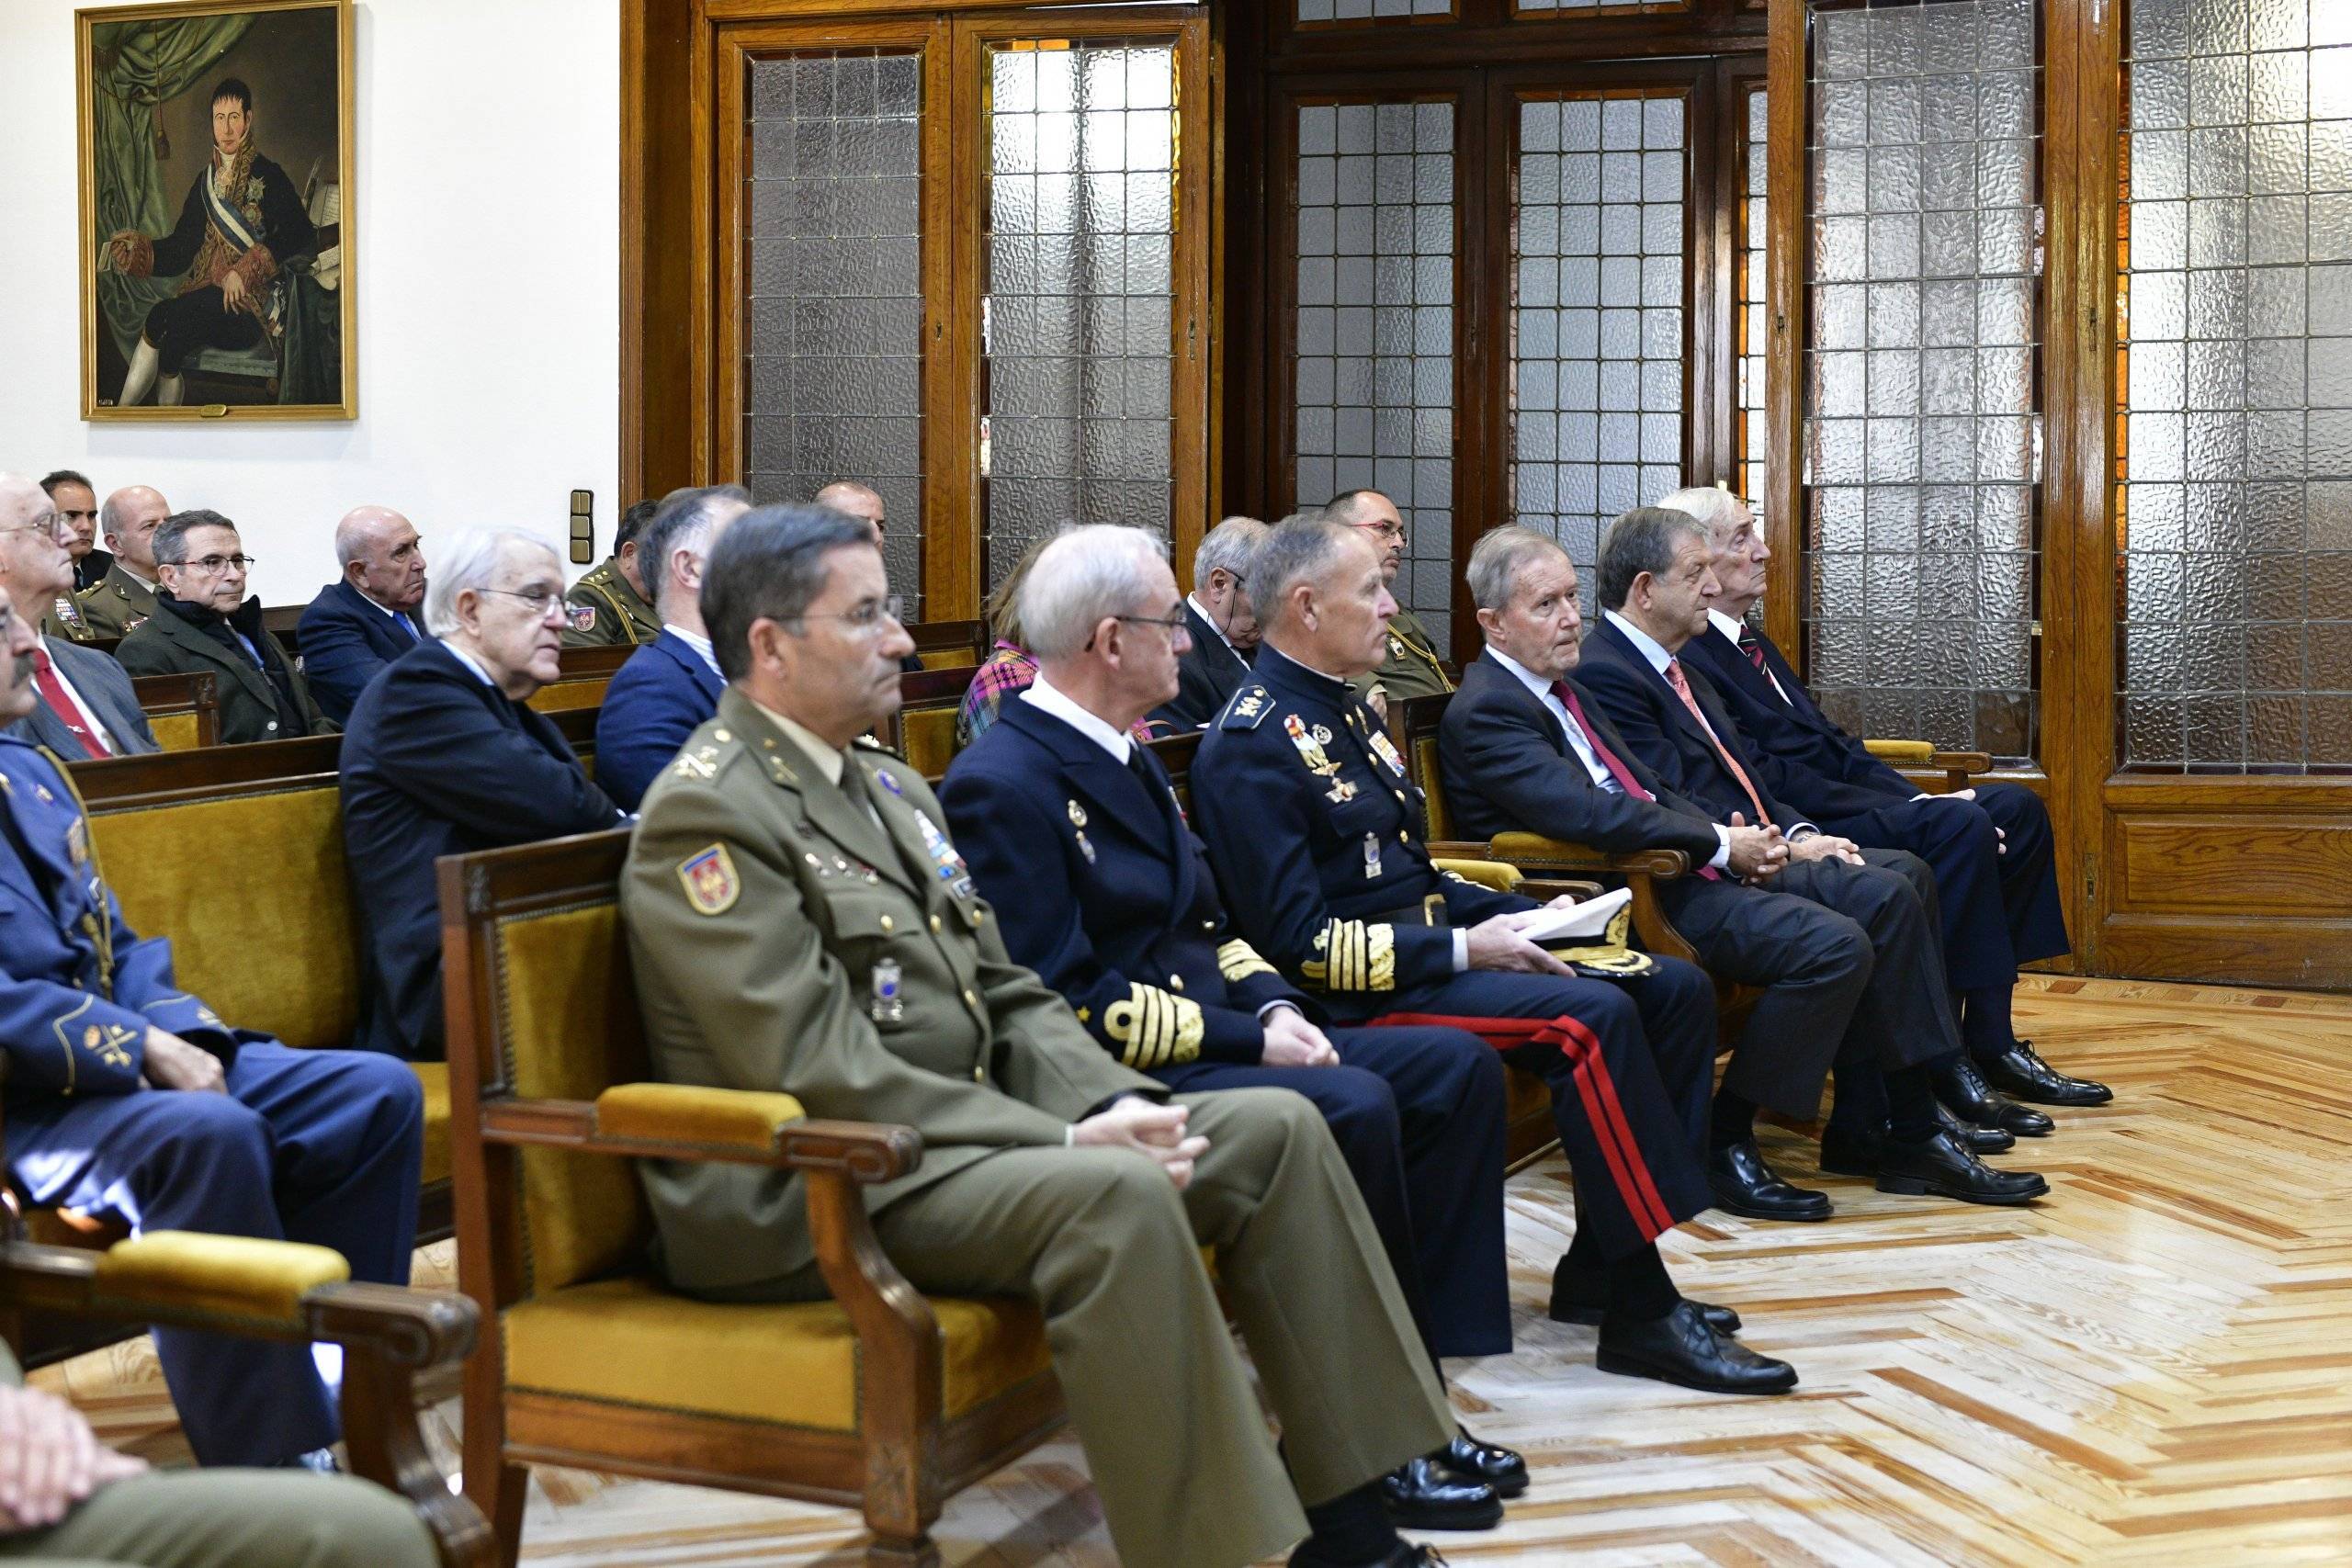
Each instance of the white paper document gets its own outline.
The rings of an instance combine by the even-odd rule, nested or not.
[[[1546,908],[1533,913],[1519,933],[1538,944],[1596,939],[1604,935],[1612,918],[1632,901],[1631,889],[1620,888],[1563,909]]]

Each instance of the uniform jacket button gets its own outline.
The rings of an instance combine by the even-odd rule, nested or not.
[[[984,1065],[976,1064],[973,1069],[973,1078],[976,1083],[987,1081]]]
[[[940,933],[943,929],[941,919],[935,914],[929,918],[929,929],[934,934]]]
[[[887,914],[880,917],[879,922],[880,930],[887,934],[892,932],[896,927],[892,917]]]
[[[975,992],[967,987],[963,991],[962,995],[967,1005],[977,1010],[979,1005],[979,999]]]
[[[1184,983],[1181,976],[1171,974],[1169,983],[1171,990],[1180,993],[1184,990]]]

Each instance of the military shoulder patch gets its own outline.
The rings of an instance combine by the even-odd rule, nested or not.
[[[1256,728],[1272,706],[1270,695],[1261,685],[1253,683],[1239,688],[1229,701],[1219,722],[1219,728],[1227,730],[1250,730]]]
[[[737,903],[741,890],[740,879],[725,846],[715,843],[680,864],[677,872],[690,905],[701,915],[712,918],[726,912]]]

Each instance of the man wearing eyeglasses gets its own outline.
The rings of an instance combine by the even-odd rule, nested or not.
[[[125,671],[98,649],[79,647],[41,622],[72,576],[66,544],[72,530],[43,491],[18,476],[0,474],[0,592],[14,608],[16,616],[36,634],[31,660],[34,704],[28,716],[8,727],[8,732],[71,761],[153,751],[158,748]]]
[[[1432,638],[1413,612],[1400,601],[1388,627],[1383,663],[1352,682],[1357,692],[1385,718],[1390,702],[1452,692],[1455,684],[1447,673]],[[1384,585],[1393,586],[1402,565],[1408,530],[1392,499],[1376,490],[1358,489],[1335,496],[1323,510],[1324,518],[1361,529],[1374,541],[1379,555]]]
[[[263,625],[260,601],[244,593],[253,559],[243,553],[236,525],[215,511],[195,510],[171,514],[154,530],[154,546],[160,581],[155,597],[156,613],[125,637],[116,654],[125,669],[137,675],[211,671],[218,677],[220,742],[230,745],[290,739],[335,728],[319,709],[294,659]]]
[[[367,687],[354,707],[338,760],[344,838],[361,925],[368,974],[359,1045],[419,1061],[445,1056],[435,859],[618,826],[627,817],[586,775],[559,728],[526,701],[560,674],[561,637],[571,618],[555,547],[528,533],[465,529],[438,548],[423,608],[429,640],[406,652]]]
[[[1173,730],[1204,728],[1248,678],[1261,631],[1245,587],[1250,558],[1269,530],[1265,524],[1253,518],[1236,516],[1224,519],[1204,537],[1192,561],[1194,588],[1182,603],[1191,644],[1178,659],[1178,692],[1148,716]]]

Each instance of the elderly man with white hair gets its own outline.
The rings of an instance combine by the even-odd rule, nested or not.
[[[79,647],[43,624],[72,581],[71,529],[53,500],[27,478],[0,473],[0,594],[34,638],[29,659],[33,702],[28,713],[5,729],[70,761],[155,751],[158,747],[127,673],[116,660],[96,649]]]
[[[468,529],[447,541],[424,602],[425,626],[433,637],[396,660],[365,690],[353,710],[339,761],[345,852],[365,935],[368,1001],[358,1043],[414,1060],[439,1058],[445,1051],[435,864],[438,857],[618,826],[625,814],[588,780],[556,725],[526,705],[527,698],[559,675],[560,638],[568,615],[560,557],[546,540],[520,531]]]
[[[1940,1077],[1939,1095],[1964,1119],[2034,1136],[2052,1130],[2047,1116],[2007,1103],[2001,1096],[2060,1106],[2093,1106],[2112,1100],[2107,1086],[2059,1073],[2012,1031],[2011,1000],[2019,964],[2069,952],[2048,815],[2039,797],[2018,784],[1991,784],[1947,795],[1924,794],[1820,710],[1781,650],[1747,618],[1766,590],[1770,549],[1748,505],[1724,490],[1700,488],[1673,491],[1658,504],[1697,518],[1709,531],[1710,564],[1719,586],[1705,633],[1691,639],[1683,654],[1711,678],[1743,734],[1779,769],[1774,789],[1826,830],[1865,845],[1911,852],[1934,869],[1941,908],[1947,976],[1959,1010],[1966,1055]]]
[[[1179,656],[1177,694],[1149,716],[1174,728],[1204,728],[1250,674],[1250,664],[1260,639],[1260,627],[1246,588],[1251,558],[1270,530],[1265,523],[1243,515],[1225,518],[1204,536],[1193,558],[1193,591],[1182,601],[1191,646]]]
[[[368,683],[387,666],[426,638],[420,620],[427,582],[425,560],[417,531],[405,516],[388,507],[365,504],[347,513],[336,526],[334,547],[342,576],[319,593],[299,621],[298,642],[312,697],[330,720],[344,723]]]

